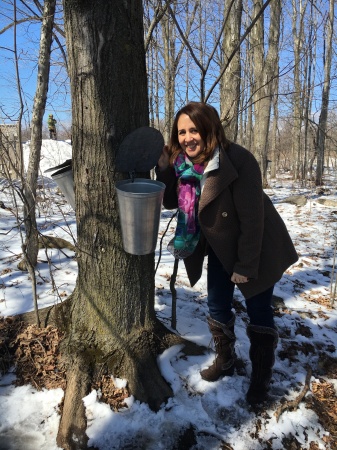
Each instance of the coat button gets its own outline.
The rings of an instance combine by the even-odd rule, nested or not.
[[[226,212],[222,212],[222,217],[224,217],[224,218],[228,216],[228,213]]]

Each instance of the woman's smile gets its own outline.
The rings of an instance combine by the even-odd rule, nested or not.
[[[188,156],[193,159],[194,158],[204,151],[205,145],[195,125],[187,114],[182,114],[179,118],[177,123],[178,127],[178,137],[179,143],[181,147]]]

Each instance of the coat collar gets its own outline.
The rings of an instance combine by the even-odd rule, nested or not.
[[[213,200],[231,183],[238,177],[238,173],[230,159],[226,150],[220,149],[219,160],[219,167],[216,169],[209,172],[205,182],[203,191],[200,200],[199,208],[199,212],[209,203]]]

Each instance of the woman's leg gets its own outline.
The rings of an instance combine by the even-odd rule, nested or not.
[[[253,325],[275,328],[274,321],[272,303],[272,297],[274,286],[263,292],[256,295],[246,300],[247,312],[250,320],[250,324]]]
[[[234,286],[214,252],[210,249],[208,257],[208,296],[209,316],[207,319],[208,325],[214,341],[216,357],[211,366],[201,371],[201,377],[207,381],[215,381],[224,376],[229,376],[233,375],[236,356],[234,351],[235,339],[234,328],[235,316],[232,312],[232,302]]]
[[[272,375],[272,370],[275,360],[275,351],[278,340],[278,334],[274,323],[273,312],[271,304],[272,299],[273,287],[251,298],[246,300],[247,310],[250,319],[250,323],[247,328],[247,334],[250,340],[250,349],[249,353],[252,364],[252,371],[251,375],[250,386],[246,396],[247,400],[251,405],[255,405],[261,403],[267,399],[267,395]]]
[[[225,324],[233,318],[232,305],[233,296],[235,284],[231,282],[230,277],[224,269],[221,263],[211,248],[209,248],[208,259],[208,271],[207,275],[208,291],[208,302],[209,314],[211,318],[223,324]]]

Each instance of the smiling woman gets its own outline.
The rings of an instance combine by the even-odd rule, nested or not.
[[[205,144],[194,124],[190,118],[187,114],[182,114],[179,118],[177,123],[178,131],[178,140],[181,147],[191,160],[193,160],[204,151]]]
[[[201,278],[204,256],[208,255],[207,281],[209,316],[207,321],[215,343],[216,357],[212,365],[200,372],[202,379],[212,382],[224,376],[233,376],[236,360],[234,345],[236,339],[234,329],[235,315],[232,309],[235,284],[245,297],[250,323],[246,331],[251,342],[250,353],[252,364],[251,383],[246,397],[249,404],[258,404],[266,400],[274,362],[274,353],[278,340],[271,304],[274,285],[289,266],[297,261],[297,255],[284,223],[262,188],[261,174],[257,161],[249,151],[227,140],[217,111],[211,106],[204,103],[190,102],[176,113],[169,145],[164,148],[157,167],[157,179],[165,183],[164,206],[169,209],[178,208],[178,219],[175,235],[168,247],[176,259],[183,259],[190,282],[192,286]]]

